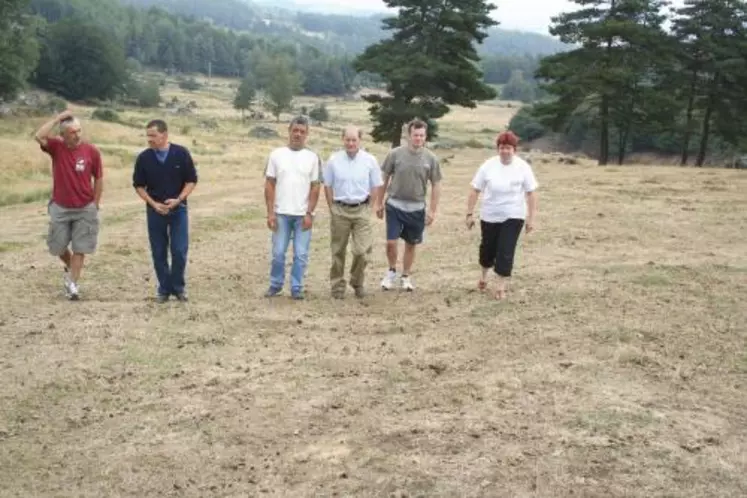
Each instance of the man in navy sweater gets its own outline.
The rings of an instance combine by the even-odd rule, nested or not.
[[[141,152],[136,159],[133,175],[133,185],[137,193],[146,203],[146,216],[148,233],[155,272],[158,280],[157,299],[158,303],[165,303],[172,294],[181,302],[187,301],[185,278],[189,237],[187,199],[197,183],[197,172],[190,153],[184,146],[169,142],[167,125],[163,120],[155,119],[146,124],[146,133],[149,147]],[[168,257],[169,247],[171,255],[171,267],[169,267]]]

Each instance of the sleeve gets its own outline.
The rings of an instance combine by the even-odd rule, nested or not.
[[[442,179],[442,175],[439,158],[434,155],[432,158],[432,161],[430,173],[430,179],[432,184],[439,183]]]
[[[102,163],[101,154],[98,148],[93,147],[92,154],[92,167],[91,171],[92,175],[95,179],[101,179],[103,175],[103,167]]]
[[[187,148],[184,148],[185,160],[186,167],[185,172],[185,183],[198,183],[198,177],[197,170],[190,152]]]
[[[311,170],[310,177],[310,184],[322,183],[323,181],[322,161],[318,154],[316,154],[314,164]]]
[[[277,172],[277,168],[275,162],[274,154],[271,153],[268,159],[265,172],[265,176],[269,178],[276,178]]]
[[[47,145],[40,145],[41,150],[49,155],[54,158],[57,153],[59,149],[60,145],[62,145],[62,140],[59,138],[53,137],[55,138],[47,138]]]
[[[334,155],[329,158],[329,159],[325,165],[323,171],[323,182],[326,187],[332,187],[334,183],[334,176],[333,161]]]
[[[369,177],[370,187],[373,188],[379,187],[383,185],[383,181],[382,174],[381,170],[375,157],[371,156],[370,163]]]
[[[395,160],[394,155],[395,157],[394,149],[391,149],[387,154],[383,162],[381,167],[381,171],[384,176],[389,176],[393,174],[395,165]]]
[[[525,162],[524,171],[525,171],[523,184],[522,185],[525,192],[533,192],[538,187],[538,183],[531,167],[528,163]]]
[[[142,158],[142,153],[137,156],[137,158],[134,166],[133,177],[133,188],[143,187],[147,187],[147,179]]]
[[[481,192],[485,189],[487,182],[486,173],[485,175],[486,168],[485,163],[480,166],[473,178],[471,182],[472,188],[476,190]]]

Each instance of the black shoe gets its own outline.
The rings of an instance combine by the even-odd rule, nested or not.
[[[186,294],[187,293],[180,293],[176,294],[176,299],[180,302],[188,302],[188,298]]]
[[[162,294],[158,294],[156,297],[156,302],[160,304],[165,303],[169,300],[169,295]]]
[[[304,292],[301,290],[296,290],[292,291],[291,296],[293,300],[304,300],[305,298]]]
[[[283,288],[276,288],[271,286],[266,292],[265,291],[264,297],[269,298],[277,296],[281,293],[282,289]]]

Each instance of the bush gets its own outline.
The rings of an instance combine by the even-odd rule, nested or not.
[[[61,112],[67,109],[67,103],[64,99],[57,97],[52,97],[43,104],[42,109],[46,114],[56,114]]]
[[[192,77],[188,78],[189,79],[179,81],[178,85],[180,89],[190,91],[194,91],[198,90],[203,87],[199,82]]]
[[[309,113],[309,117],[314,120],[320,122],[324,122],[329,120],[329,113],[324,102],[318,106],[313,108]]]
[[[115,110],[107,108],[97,108],[92,114],[92,118],[96,120],[108,122],[119,122],[120,119],[118,114]]]
[[[150,81],[140,86],[137,98],[138,104],[141,107],[158,107],[161,101],[159,86],[158,81]]]
[[[532,106],[525,106],[520,109],[513,117],[509,123],[509,128],[520,137],[522,141],[531,141],[539,138],[545,135],[547,131],[543,125],[539,121],[532,113]]]

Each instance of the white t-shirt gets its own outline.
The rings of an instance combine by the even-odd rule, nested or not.
[[[299,216],[304,216],[308,210],[309,193],[312,182],[321,182],[320,160],[317,154],[306,148],[297,151],[285,146],[273,150],[269,156],[265,176],[276,179],[274,210],[276,214]]]
[[[499,157],[495,156],[487,160],[480,166],[471,183],[473,188],[483,193],[480,215],[481,220],[492,223],[500,223],[510,218],[525,219],[526,211],[525,193],[533,191],[539,186],[530,165],[515,155],[509,165],[502,164]]]

